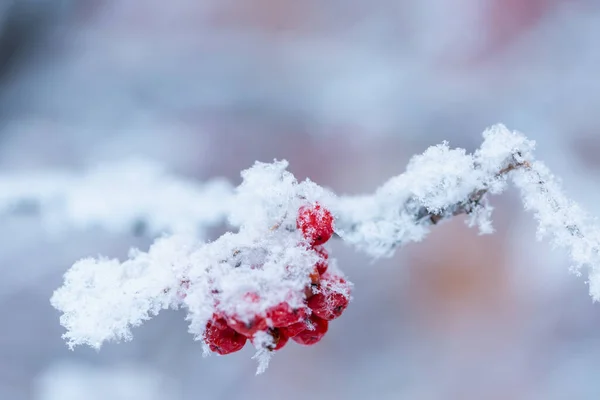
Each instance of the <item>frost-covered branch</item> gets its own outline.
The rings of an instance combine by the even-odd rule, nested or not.
[[[168,174],[161,165],[147,161],[133,159],[118,163],[102,165],[81,174],[62,172],[49,172],[10,174],[0,174],[0,214],[19,213],[37,213],[51,231],[99,227],[111,232],[156,235],[165,232],[193,232],[203,237],[206,229],[224,222],[227,214],[233,187],[222,178],[202,183]]]
[[[542,162],[535,161],[513,174],[513,180],[516,186],[520,189],[525,209],[533,212],[538,223],[538,240],[550,235],[553,246],[566,249],[569,253],[573,264],[571,271],[580,276],[582,268],[588,267],[588,281],[590,294],[594,301],[600,301],[600,231],[596,218],[590,215],[563,193],[558,180]]]
[[[228,222],[240,229],[205,244],[190,234],[160,237],[147,252],[134,250],[126,261],[90,258],[79,261],[65,274],[65,284],[54,293],[51,303],[63,313],[60,321],[67,330],[64,336],[71,346],[85,344],[98,348],[106,340],[131,340],[131,330],[163,309],[182,307],[187,309],[191,334],[206,342],[206,352],[216,351],[222,354],[242,348],[247,336],[257,348],[262,371],[273,351],[283,346],[289,337],[300,343],[313,344],[327,331],[327,320],[338,317],[348,303],[352,285],[346,281],[336,262],[321,245],[331,235],[329,211],[334,215],[335,234],[347,243],[375,257],[389,256],[406,243],[423,240],[433,225],[459,214],[467,214],[469,224],[486,234],[493,231],[490,219],[492,208],[487,202],[487,195],[503,193],[511,178],[523,194],[525,208],[534,211],[540,226],[540,236],[551,234],[554,243],[570,251],[577,273],[584,267],[589,267],[590,292],[595,301],[600,299],[600,233],[594,220],[563,194],[555,177],[533,156],[534,142],[499,125],[486,130],[481,147],[471,155],[462,149],[452,149],[445,143],[430,148],[410,161],[406,172],[390,179],[372,194],[357,196],[338,196],[308,180],[299,183],[287,169],[287,162],[259,163],[242,172],[243,181],[232,194],[226,190],[222,194],[227,205],[216,209],[215,215],[227,214]],[[305,332],[300,340],[288,325],[282,322],[300,324],[298,332]]]
[[[431,225],[460,214],[468,214],[470,226],[477,225],[482,233],[489,233],[493,231],[489,218],[493,209],[486,200],[486,194],[498,194],[505,190],[509,173],[522,167],[532,156],[534,142],[528,140],[521,134],[510,132],[502,124],[486,130],[482,146],[473,154],[467,154],[464,149],[452,149],[445,143],[430,148],[422,154],[412,158],[405,173],[391,178],[371,195],[340,197],[336,208],[338,216],[336,225],[338,233],[347,242],[376,257],[392,255],[396,248],[409,242],[422,240],[429,231]]]

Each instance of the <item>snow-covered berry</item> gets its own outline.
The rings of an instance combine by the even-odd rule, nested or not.
[[[268,326],[266,319],[261,315],[255,315],[250,318],[242,318],[236,315],[229,315],[225,317],[228,325],[237,332],[249,338],[253,336],[257,332],[266,330]],[[243,301],[250,303],[257,303],[260,299],[258,294],[250,292],[245,294],[243,297]]]
[[[307,319],[305,319],[301,321],[288,326],[280,328],[281,332],[286,336],[291,338],[302,332],[308,328],[308,326]]]
[[[328,260],[329,256],[327,250],[322,246],[314,246],[313,249],[319,256],[320,258],[318,262],[315,265],[319,273],[319,274],[323,275],[327,271],[328,265]]]
[[[228,324],[232,329],[241,334],[247,337],[252,337],[256,332],[265,330],[268,326],[266,320],[258,315],[249,321],[244,321],[238,318],[234,317],[227,320]]]
[[[333,234],[333,217],[330,211],[325,208],[319,203],[315,202],[314,204],[301,206],[298,211],[297,224],[297,228],[300,229],[304,237],[311,246],[316,246],[321,245],[328,241]]]
[[[304,345],[312,345],[317,343],[324,337],[327,332],[328,328],[328,321],[320,318],[314,315],[311,315],[308,320],[309,322],[309,327],[290,338],[297,343]]]
[[[285,335],[283,331],[281,329],[275,328],[276,329],[271,329],[269,332],[272,337],[273,342],[272,346],[269,347],[269,350],[274,351],[280,350],[282,348],[286,345],[289,340],[289,337]]]
[[[277,328],[286,327],[296,323],[305,319],[310,311],[305,307],[293,309],[287,302],[282,302],[266,311],[266,321],[269,326]]]
[[[216,316],[207,323],[204,335],[204,341],[209,346],[210,350],[219,354],[224,355],[239,351],[243,348],[247,340],[247,338],[237,332],[227,325],[225,319]]]
[[[351,286],[342,278],[328,275],[324,275],[321,280],[321,283],[317,293],[312,296],[307,300],[307,304],[314,314],[321,318],[329,321],[339,317],[348,306],[350,298],[350,290]]]

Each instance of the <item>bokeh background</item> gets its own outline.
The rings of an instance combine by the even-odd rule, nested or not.
[[[257,160],[288,159],[293,173],[347,194],[371,191],[392,175],[402,172],[411,155],[443,140],[473,151],[486,127],[500,121],[538,141],[538,154],[562,179],[569,194],[596,215],[600,215],[600,2],[593,0],[75,0],[0,0],[0,173],[63,169],[78,171],[102,163],[139,155],[166,163],[173,172],[201,180],[220,175],[239,183],[239,172]],[[497,234],[481,237],[458,218],[435,228],[426,242],[406,246],[391,259],[374,262],[339,243],[333,245],[338,262],[356,285],[353,303],[319,346],[305,348],[292,344],[274,358],[267,373],[256,378],[251,348],[231,356],[203,358],[201,347],[186,331],[183,312],[165,312],[136,331],[132,343],[106,345],[99,353],[83,347],[70,352],[60,337],[63,331],[48,300],[68,267],[80,257],[101,254],[123,258],[131,246],[147,248],[153,238],[111,233],[96,229],[49,233],[35,216],[7,215],[0,216],[0,400],[309,399],[600,399],[600,306],[591,303],[584,280],[569,274],[568,255],[536,241],[532,216],[525,213],[514,190],[493,200]]]

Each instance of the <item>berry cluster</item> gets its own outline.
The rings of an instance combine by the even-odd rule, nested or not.
[[[340,316],[348,306],[350,295],[350,284],[341,277],[328,272],[328,251],[322,246],[333,236],[333,217],[331,212],[318,203],[300,206],[296,220],[296,227],[302,234],[303,240],[301,245],[318,256],[318,260],[310,273],[310,283],[300,295],[303,300],[300,307],[293,307],[287,302],[282,302],[251,318],[243,320],[234,315],[216,312],[206,326],[204,340],[211,351],[222,355],[240,351],[248,340],[254,343],[267,337],[265,348],[274,351],[281,349],[290,339],[302,345],[313,345],[320,341],[328,331],[328,322]],[[259,302],[260,296],[255,293],[247,293],[242,300],[250,303]]]

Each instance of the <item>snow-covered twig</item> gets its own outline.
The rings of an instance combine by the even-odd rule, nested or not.
[[[597,223],[597,219],[586,212],[577,204],[571,200],[563,193],[558,180],[542,162],[535,161],[513,174],[513,181],[521,192],[525,209],[534,212],[538,225],[538,240],[550,235],[554,246],[566,249],[569,253],[573,264],[571,271],[579,276],[583,267],[589,268],[588,277],[589,291],[594,301],[600,301],[600,230]]]
[[[52,304],[63,313],[61,322],[68,332],[64,335],[70,346],[82,344],[98,347],[106,340],[132,339],[130,329],[168,307],[187,307],[190,332],[197,338],[202,338],[208,323],[214,315],[232,315],[247,324],[282,303],[299,310],[306,302],[315,264],[320,260],[312,247],[303,245],[303,236],[296,226],[297,211],[306,204],[321,204],[335,214],[335,231],[339,238],[375,257],[389,256],[404,243],[422,240],[434,224],[460,214],[467,214],[469,225],[477,225],[482,233],[492,233],[490,218],[492,209],[487,202],[487,195],[503,193],[511,177],[523,194],[525,207],[535,212],[540,225],[540,234],[553,234],[554,243],[570,250],[577,272],[584,266],[589,267],[590,293],[595,300],[600,299],[600,234],[594,220],[564,196],[556,179],[533,155],[534,143],[521,134],[497,125],[485,131],[483,144],[474,154],[468,154],[462,149],[451,149],[447,143],[432,147],[411,160],[405,173],[392,178],[372,194],[360,196],[338,196],[310,181],[298,182],[287,169],[287,162],[258,163],[242,173],[243,182],[234,192],[227,207],[228,221],[240,229],[235,233],[228,233],[212,242],[200,243],[196,237],[187,235],[166,236],[157,240],[147,252],[133,250],[128,261],[85,259],[76,263],[65,275],[65,284],[53,294]],[[329,258],[329,274],[336,276],[331,287],[332,292],[348,297],[348,286],[334,260]],[[267,363],[270,353],[262,341],[255,340],[259,359]]]
[[[191,232],[203,237],[207,228],[217,225],[225,221],[233,188],[226,180],[217,179],[202,183],[170,174],[159,164],[139,159],[131,159],[118,163],[102,165],[81,174],[62,172],[49,172],[10,174],[0,174],[0,214],[23,212],[39,214],[46,226],[52,231],[98,227],[114,233],[128,233],[157,235],[166,232]]]
[[[508,131],[503,125],[497,125],[485,131],[483,145],[473,154],[467,154],[464,149],[452,149],[445,143],[431,147],[422,154],[412,158],[405,173],[391,178],[371,195],[340,197],[336,205],[337,223],[337,232],[345,241],[376,257],[389,256],[400,246],[409,242],[422,240],[429,231],[431,225],[460,214],[468,214],[470,226],[478,225],[482,233],[489,233],[493,231],[489,218],[493,208],[487,203],[486,194],[498,194],[505,190],[509,173],[514,170],[522,168],[527,161],[533,158],[532,151],[535,144],[518,133]]]

